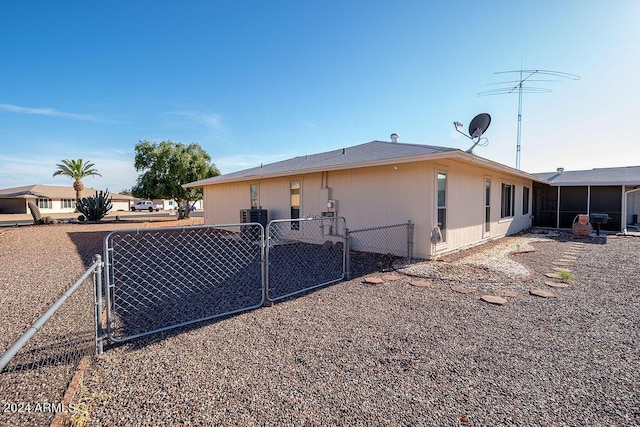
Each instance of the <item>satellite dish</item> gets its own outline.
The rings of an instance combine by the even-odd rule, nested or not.
[[[469,126],[469,135],[473,138],[479,138],[485,133],[489,126],[491,122],[491,116],[487,113],[480,113],[473,118]]]
[[[488,139],[482,136],[488,128],[491,122],[491,116],[487,113],[481,113],[474,117],[469,125],[469,136],[460,131],[459,128],[463,126],[462,123],[456,121],[454,124],[456,131],[462,134],[474,142],[473,146],[467,150],[468,153],[472,153],[472,151],[477,145],[484,146],[488,145]]]

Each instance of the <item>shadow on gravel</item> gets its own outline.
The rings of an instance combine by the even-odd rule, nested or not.
[[[76,247],[76,249],[86,267],[89,267],[93,262],[94,255],[98,254],[103,256],[103,245],[104,237],[107,233],[107,231],[80,231],[76,232],[70,232],[67,234]]]
[[[608,235],[604,234],[598,236],[594,235],[586,236],[577,236],[570,232],[535,232],[535,231],[530,234],[533,236],[539,237],[543,237],[560,242],[571,242],[602,245],[606,244]]]

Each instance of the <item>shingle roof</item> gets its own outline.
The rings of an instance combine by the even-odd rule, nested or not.
[[[71,185],[67,186],[41,185],[36,184],[32,185],[4,189],[0,189],[0,198],[16,198],[33,199],[38,198],[61,199],[75,199],[76,195],[75,191]],[[112,200],[117,200],[121,201],[130,200],[134,200],[134,198],[130,196],[113,193],[110,193]],[[99,190],[89,187],[85,187],[83,191],[83,196],[93,195]]]
[[[231,173],[188,184],[188,186],[204,185],[219,182],[224,182],[270,176],[309,172],[319,170],[330,170],[345,169],[382,161],[390,161],[447,152],[460,151],[453,148],[435,146],[377,141],[372,141],[367,143],[336,150],[302,156]]]
[[[556,172],[537,173],[533,175],[549,180],[553,186],[586,185],[640,185],[640,166],[630,166],[628,167],[600,168],[587,170]]]

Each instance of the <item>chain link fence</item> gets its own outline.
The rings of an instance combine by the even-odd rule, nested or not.
[[[389,254],[410,259],[413,257],[413,237],[414,227],[413,222],[409,221],[406,223],[365,228],[354,230],[347,229],[347,233],[350,250],[361,252],[366,252],[382,254]]]
[[[345,243],[346,227],[344,218],[330,217],[332,218],[311,218],[276,220],[271,222],[267,228],[267,294],[267,300],[274,301],[282,299],[325,285],[342,280],[345,276],[346,256]]]
[[[74,412],[73,405],[64,400],[65,392],[82,358],[94,355],[97,326],[96,321],[98,313],[96,309],[94,294],[101,281],[102,261],[98,255],[95,261],[77,281],[44,313],[31,326],[0,358],[0,425],[21,426],[48,425],[57,413],[69,414]]]
[[[261,224],[246,223],[225,225],[117,231],[109,233],[105,238],[107,329],[109,338],[115,342],[124,341],[145,335],[259,307],[264,303],[263,277],[264,231]]]

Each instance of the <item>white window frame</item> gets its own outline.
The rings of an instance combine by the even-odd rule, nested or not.
[[[511,183],[506,182],[502,182],[501,187],[501,202],[500,209],[501,219],[504,220],[512,219],[515,215],[515,208],[514,204],[515,200],[515,185]],[[510,187],[510,197],[509,204],[510,212],[505,213],[505,208],[508,206],[505,206],[505,188]]]
[[[437,169],[435,175],[435,219],[436,225],[440,228],[440,232],[442,236],[442,241],[437,243],[440,245],[446,244],[447,240],[447,235],[448,227],[447,223],[448,205],[448,181],[449,175],[447,170]],[[439,194],[439,187],[440,175],[444,175],[444,202],[442,206],[440,205]],[[440,211],[444,211],[444,225],[440,227],[439,222],[439,215]]]
[[[47,198],[38,198],[37,201],[37,205],[39,209],[51,209],[52,207],[52,203],[51,199]]]
[[[531,195],[531,191],[530,187],[524,186],[523,185],[522,196],[522,215],[528,215],[530,212]],[[526,201],[525,198],[525,193],[526,195]],[[526,212],[525,210],[526,207]]]
[[[485,178],[483,190],[484,208],[484,213],[483,236],[487,236],[491,235],[491,203],[492,181],[490,178]],[[488,189],[488,194],[486,193]]]
[[[251,209],[258,209],[260,206],[260,188],[259,183],[251,183],[250,186],[250,205]],[[255,188],[256,190],[256,196],[254,199],[254,193],[253,189]],[[254,202],[255,199],[255,204]]]

